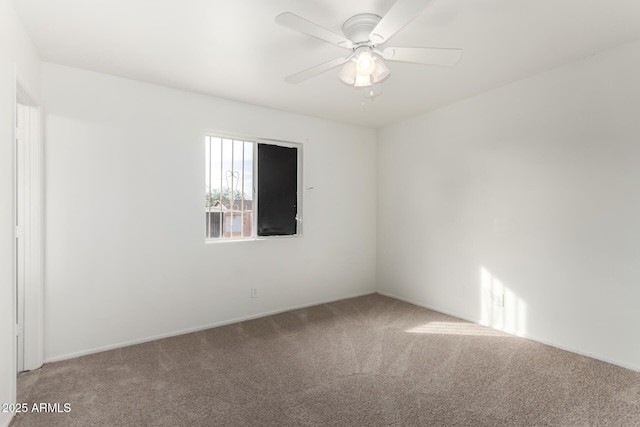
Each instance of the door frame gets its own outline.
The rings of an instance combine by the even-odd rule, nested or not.
[[[44,180],[44,154],[43,150],[41,108],[36,98],[32,96],[20,79],[16,77],[16,96],[14,114],[15,133],[14,144],[23,143],[23,148],[14,147],[14,179],[15,233],[16,239],[22,239],[23,257],[24,256],[22,294],[15,292],[16,304],[16,334],[21,334],[22,350],[22,361],[16,360],[17,364],[23,371],[33,370],[42,366],[44,358]],[[19,183],[17,178],[19,168],[24,171],[21,203],[23,208],[18,218]],[[18,272],[18,255],[14,254],[16,273]],[[18,278],[16,274],[16,292],[18,289]],[[21,160],[18,155],[18,151],[24,154]],[[18,348],[16,348],[16,358],[18,357]],[[19,124],[24,129],[19,129]],[[21,123],[17,122],[20,117]]]

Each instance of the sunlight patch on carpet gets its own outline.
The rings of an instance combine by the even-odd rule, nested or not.
[[[411,328],[405,331],[409,333],[430,334],[459,335],[488,336],[506,337],[506,334],[496,330],[471,323],[455,322],[447,322],[435,321],[429,323]]]

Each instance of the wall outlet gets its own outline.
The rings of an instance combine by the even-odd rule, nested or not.
[[[494,296],[495,305],[499,307],[504,307],[504,294],[498,294]]]
[[[258,296],[258,289],[256,287],[252,287],[251,290],[251,298],[257,298]]]

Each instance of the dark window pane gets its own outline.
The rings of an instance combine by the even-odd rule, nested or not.
[[[220,213],[212,211],[213,212],[206,212],[207,221],[208,225],[207,230],[208,233],[206,237],[211,239],[212,238],[217,238],[221,237],[220,220]]]
[[[257,214],[258,236],[297,235],[297,181],[298,153],[296,148],[285,147],[276,145],[258,144],[258,210]]]

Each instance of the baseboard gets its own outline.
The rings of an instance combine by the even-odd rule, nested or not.
[[[510,334],[556,348],[583,356],[587,357],[634,371],[640,372],[640,366],[631,364],[624,363],[614,360],[592,353],[569,347],[531,335],[508,329],[500,329],[478,319],[472,319],[461,314],[417,301],[397,296],[387,292],[377,291],[378,294],[431,310],[476,324],[484,326]]]
[[[53,357],[45,359],[44,363],[50,363],[74,358],[87,355],[115,349],[157,340],[201,331],[209,329],[264,317],[290,311],[329,303],[368,295],[375,294],[376,290],[367,292],[332,298],[288,307],[247,316],[240,317],[191,328],[176,331],[135,340],[127,341],[115,344],[81,351]]]

